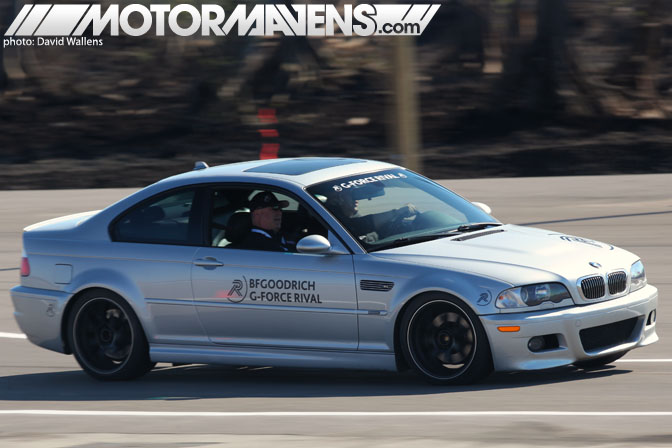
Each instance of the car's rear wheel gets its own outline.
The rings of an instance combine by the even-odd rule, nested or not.
[[[118,295],[106,290],[93,290],[86,292],[78,298],[68,318],[68,334],[70,346],[76,359],[82,368],[93,377],[103,380],[126,380],[136,378],[151,370],[154,364],[150,361],[147,341],[143,330],[132,308]]]
[[[614,354],[587,360],[579,361],[572,364],[577,367],[586,370],[599,368],[612,363],[617,360],[624,356],[628,352],[623,352]]]
[[[488,339],[481,323],[476,315],[464,303],[450,296],[430,294],[416,299],[408,308],[402,318],[400,329],[401,348],[408,363],[423,377],[432,383],[446,385],[470,384],[487,376],[492,370],[492,361]]]

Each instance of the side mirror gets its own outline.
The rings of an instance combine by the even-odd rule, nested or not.
[[[331,249],[331,245],[329,241],[324,237],[320,235],[310,235],[303,238],[297,243],[296,248],[299,253],[318,254],[323,254],[328,253]]]
[[[491,208],[487,205],[483,203],[479,202],[472,202],[472,204],[476,206],[486,213],[490,215],[492,212]]]

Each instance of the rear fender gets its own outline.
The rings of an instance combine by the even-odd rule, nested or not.
[[[68,314],[80,293],[93,288],[99,288],[111,291],[122,297],[132,308],[139,320],[147,337],[150,338],[153,333],[153,328],[147,323],[151,321],[148,307],[140,290],[137,286],[131,279],[117,271],[101,268],[97,268],[84,271],[74,277],[70,286],[73,293],[67,304],[62,316],[61,325],[63,329],[67,323]],[[104,284],[100,279],[105,279]]]

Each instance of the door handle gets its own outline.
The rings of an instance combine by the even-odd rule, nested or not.
[[[223,263],[212,257],[206,257],[202,259],[198,259],[193,262],[195,266],[208,267],[219,267],[224,265]]]

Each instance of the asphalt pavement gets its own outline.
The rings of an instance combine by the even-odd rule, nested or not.
[[[658,343],[629,353],[624,359],[604,369],[589,372],[568,367],[539,372],[495,374],[482,383],[466,387],[438,387],[429,385],[409,373],[399,374],[374,372],[203,366],[199,365],[174,367],[164,363],[148,375],[132,382],[103,383],[93,380],[81,371],[72,357],[43,350],[20,338],[8,291],[18,280],[22,228],[36,222],[66,214],[102,208],[134,191],[130,189],[26,191],[0,191],[0,442],[1,446],[102,447],[166,447],[275,446],[284,447],[345,446],[424,447],[432,445],[457,447],[508,446],[672,446],[672,308],[666,305],[672,291],[672,174],[615,176],[457,180],[441,182],[471,200],[487,203],[501,222],[529,225],[607,242],[641,255],[649,282],[659,288]]]

